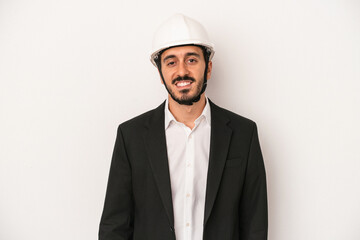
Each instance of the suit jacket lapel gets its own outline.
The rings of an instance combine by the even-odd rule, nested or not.
[[[165,102],[156,109],[147,124],[148,131],[145,132],[144,137],[146,147],[150,163],[160,195],[171,225],[173,228],[174,224],[174,218],[172,200],[170,178],[166,145],[166,139],[164,123],[164,112]],[[211,108],[211,134],[210,147],[209,164],[207,182],[205,206],[204,225],[205,225],[211,213],[216,197],[220,183],[226,159],[231,138],[232,130],[227,124],[229,120],[227,117],[220,113],[221,109],[209,100]]]
[[[211,213],[216,197],[220,183],[226,160],[232,132],[232,130],[227,124],[230,120],[222,113],[220,113],[221,109],[210,101],[209,100],[211,108],[211,134],[210,147],[209,164],[207,181],[206,194],[205,206],[204,227]]]
[[[151,119],[149,119],[148,126],[148,131],[144,134],[145,143],[150,163],[161,198],[170,222],[171,226],[174,227],[174,220],[172,200],[170,178],[166,145],[166,139],[164,123],[164,110],[165,102],[158,107],[158,108],[154,110],[154,113]]]

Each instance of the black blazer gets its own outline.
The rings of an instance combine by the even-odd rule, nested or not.
[[[171,189],[166,144],[164,121],[164,103],[157,108],[123,123],[119,126],[111,164],[103,213],[100,224],[99,235],[99,240],[175,240],[174,223]],[[267,240],[267,204],[266,181],[264,165],[258,138],[256,124],[252,121],[221,108],[210,101],[211,111],[211,138],[204,218],[204,227],[203,240]]]

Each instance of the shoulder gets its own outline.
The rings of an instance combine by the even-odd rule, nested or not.
[[[258,140],[257,131],[257,127],[255,122],[250,119],[228,110],[213,104],[211,106],[212,124],[211,126],[215,128],[226,129],[228,128],[231,129],[231,139],[229,147],[229,159],[233,157],[244,156],[246,157],[249,150],[254,140]],[[222,127],[226,124],[227,128]]]
[[[234,129],[245,129],[243,128],[250,129],[254,129],[255,126],[256,128],[256,123],[252,120],[229,110],[221,107],[217,105],[210,101],[211,110],[212,114],[215,117],[217,115],[229,121],[229,126]]]
[[[118,131],[126,132],[129,131],[138,131],[142,130],[147,127],[148,124],[152,121],[154,121],[154,118],[159,118],[163,115],[165,102],[163,102],[163,103],[156,108],[155,108],[137,116],[126,121],[120,124],[118,128]]]

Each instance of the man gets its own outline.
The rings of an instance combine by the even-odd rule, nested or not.
[[[128,239],[143,240],[263,240],[267,239],[267,201],[265,172],[255,123],[249,120],[217,106],[204,96],[207,81],[211,76],[214,48],[202,26],[193,19],[177,14],[165,22],[159,29],[155,35],[151,60],[158,69],[162,81],[169,95],[168,99],[157,108],[119,125],[111,166],[103,214],[101,219],[99,235],[99,240],[123,240]]]

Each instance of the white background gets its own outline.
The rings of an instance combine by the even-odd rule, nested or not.
[[[207,95],[217,104],[256,121],[267,170],[269,205],[269,240],[360,240],[360,232],[360,2],[356,0],[305,0],[203,1],[185,0],[176,2],[161,0],[152,1],[48,0],[0,0],[0,240],[96,240],[103,204],[111,156],[118,124],[158,105],[167,97],[156,70],[149,61],[152,36],[158,25],[174,13],[181,12],[201,22],[207,29],[216,46],[216,52],[213,62],[213,76],[209,81]]]

